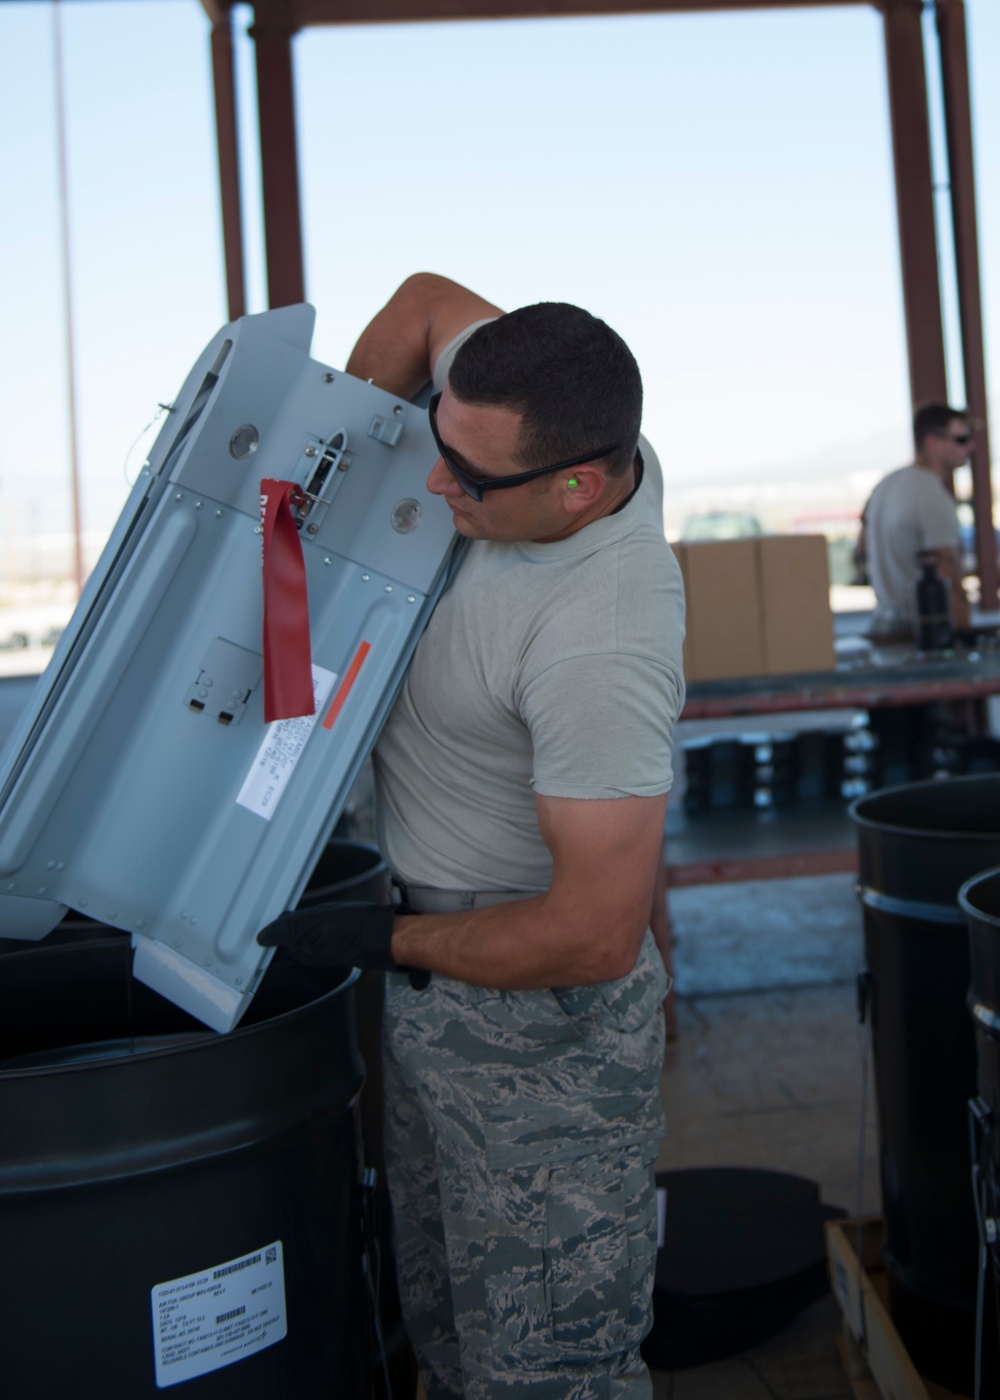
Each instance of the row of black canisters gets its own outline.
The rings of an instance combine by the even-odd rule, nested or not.
[[[686,780],[684,806],[689,816],[707,811],[733,809],[766,810],[811,800],[851,800],[880,785],[878,739],[866,726],[848,730],[836,729],[772,734],[756,733],[695,740],[684,745]]]
[[[846,729],[827,729],[775,734],[753,733],[692,740],[683,746],[686,775],[684,805],[687,815],[728,809],[765,810],[813,800],[852,801],[878,789],[929,779],[1000,772],[1000,737],[963,733],[944,706],[873,710],[866,723]]]

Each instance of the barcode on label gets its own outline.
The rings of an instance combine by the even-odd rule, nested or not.
[[[240,1306],[216,1316],[215,1321],[216,1325],[222,1324],[245,1314],[246,1310],[246,1306]]]
[[[259,1253],[247,1258],[214,1270],[212,1275],[214,1280],[236,1273],[260,1263],[262,1257]]]

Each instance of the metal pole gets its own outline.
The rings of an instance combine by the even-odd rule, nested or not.
[[[264,223],[269,307],[277,307],[305,301],[304,274],[294,101],[294,80],[291,49],[292,29],[269,20],[261,21],[259,6],[256,21],[250,32],[255,41],[256,51]]]
[[[235,77],[231,17],[228,9],[224,17],[212,25],[211,47],[226,281],[229,319],[234,320],[246,313],[243,237]]]
[[[67,156],[60,0],[52,0],[53,64],[54,68],[58,177],[58,194],[59,198],[68,404],[68,422],[71,476],[72,525],[74,541],[74,577],[78,598],[82,591],[84,580],[81,516],[81,495],[77,435],[74,335],[68,194]]]
[[[912,404],[948,400],[935,222],[925,63],[921,23],[921,0],[882,0],[902,274]]]
[[[967,406],[973,422],[975,449],[972,458],[973,503],[982,605],[989,610],[995,609],[1000,585],[994,528],[987,412],[987,397],[978,248],[969,72],[964,0],[937,0],[936,12],[940,51],[961,332],[961,342]]]

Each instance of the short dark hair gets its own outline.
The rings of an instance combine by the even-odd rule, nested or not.
[[[571,304],[552,302],[526,306],[481,326],[458,350],[449,373],[449,385],[457,398],[468,404],[506,407],[524,415],[517,457],[526,471],[612,444],[617,449],[606,458],[609,476],[624,475],[634,460],[641,422],[642,386],[638,365],[624,340],[602,320]]]
[[[933,402],[922,405],[916,412],[913,421],[913,433],[916,449],[920,449],[928,436],[940,434],[948,426],[951,421],[957,418],[967,422],[968,415],[966,410],[954,408],[943,402]]]

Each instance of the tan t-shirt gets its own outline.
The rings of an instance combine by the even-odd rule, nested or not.
[[[869,570],[877,604],[872,625],[873,632],[911,631],[917,618],[915,584],[920,572],[917,556],[921,550],[959,547],[960,531],[955,502],[938,477],[929,469],[913,465],[893,471],[877,485],[865,509],[865,535]]]
[[[379,842],[393,872],[407,883],[438,888],[545,890],[551,880],[551,858],[538,830],[533,794],[586,799],[663,794],[671,785],[671,735],[685,698],[681,662],[685,609],[680,571],[662,533],[662,479],[654,453],[644,442],[645,473],[640,488],[622,510],[550,544],[473,541],[429,623],[375,754]],[[434,378],[439,385],[450,361],[463,335],[441,357]]]

